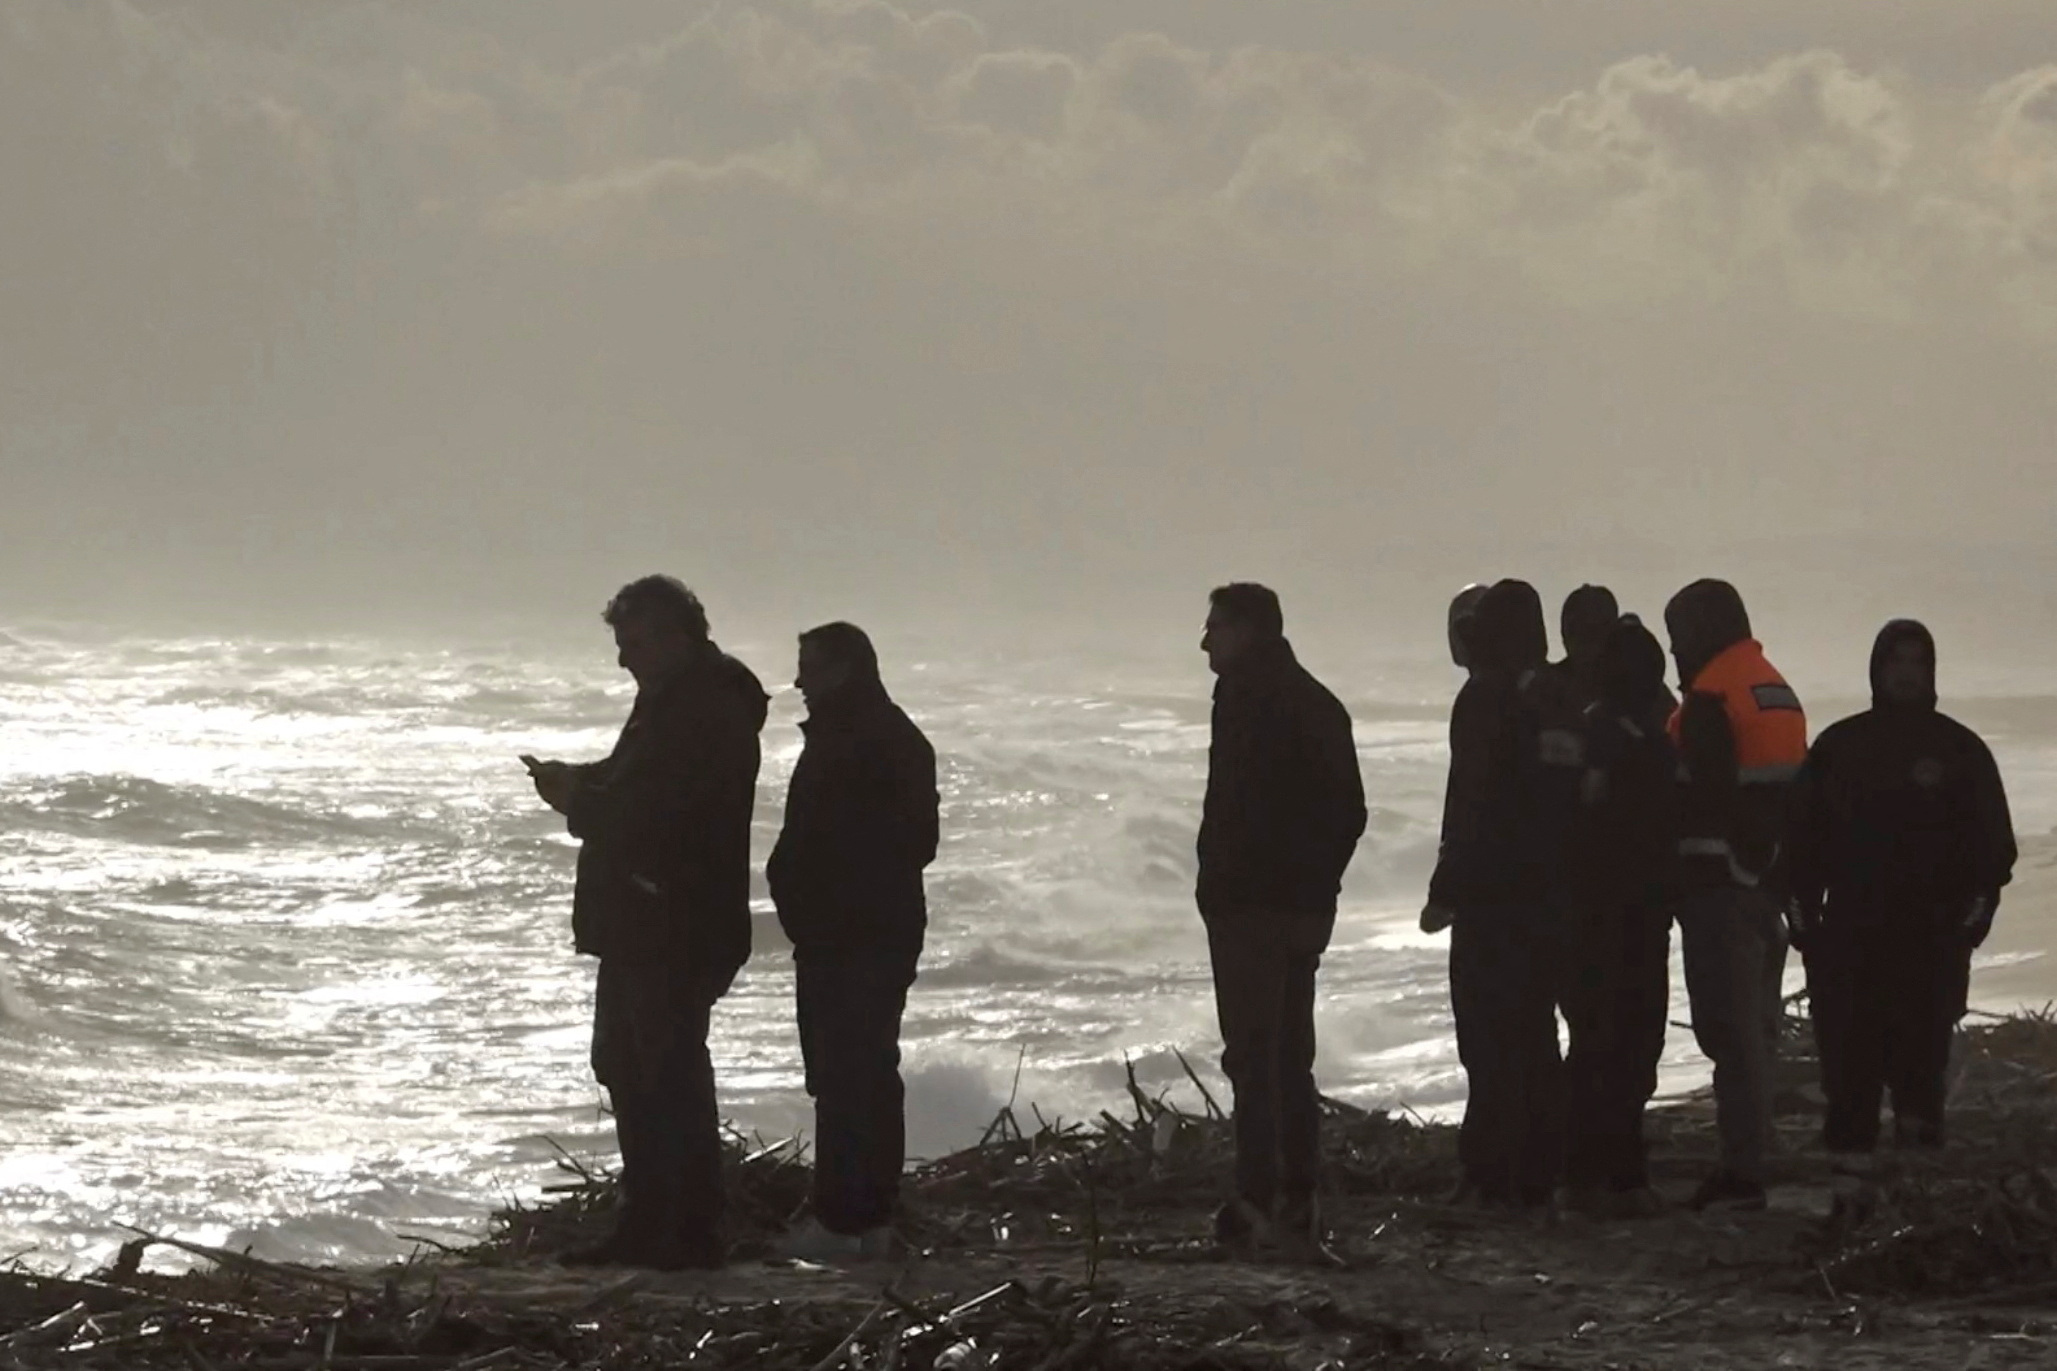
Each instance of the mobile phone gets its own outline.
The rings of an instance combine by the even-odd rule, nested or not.
[[[530,754],[520,754],[518,758],[532,775],[542,768],[543,764],[538,758]]]

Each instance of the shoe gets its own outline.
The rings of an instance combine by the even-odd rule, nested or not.
[[[572,1268],[627,1266],[639,1264],[633,1259],[638,1255],[639,1244],[617,1232],[600,1242],[583,1245],[569,1250],[559,1257],[559,1264]]]
[[[1282,1256],[1294,1261],[1312,1261],[1323,1257],[1327,1233],[1326,1227],[1316,1196],[1287,1196],[1279,1205],[1275,1229],[1276,1240]]]
[[[1752,1212],[1766,1210],[1768,1202],[1764,1185],[1724,1169],[1712,1173],[1697,1187],[1689,1206],[1696,1211]]]
[[[715,1237],[703,1235],[689,1235],[655,1242],[636,1260],[627,1264],[662,1272],[701,1271],[719,1270],[725,1265],[727,1253],[725,1244]]]
[[[1214,1239],[1224,1247],[1239,1251],[1252,1251],[1275,1246],[1276,1236],[1271,1217],[1266,1211],[1250,1201],[1238,1198],[1224,1205],[1217,1211],[1214,1222]]]
[[[1565,1187],[1559,1194],[1557,1203],[1561,1212],[1591,1219],[1604,1219],[1612,1217],[1609,1192],[1597,1184],[1579,1184]]]
[[[844,1235],[828,1229],[816,1218],[811,1217],[784,1235],[774,1247],[775,1256],[782,1259],[823,1263],[858,1260],[865,1256],[865,1235]]]
[[[1613,1220],[1638,1220],[1656,1217],[1664,1213],[1668,1207],[1663,1197],[1651,1187],[1642,1187],[1606,1192],[1604,1203],[1604,1216]]]

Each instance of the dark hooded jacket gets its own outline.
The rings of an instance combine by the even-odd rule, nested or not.
[[[1661,644],[1638,622],[1630,618],[1619,623],[1608,638],[1597,667],[1598,698],[1587,711],[1586,767],[1569,846],[1569,883],[1578,900],[1596,909],[1664,908],[1677,896],[1679,884],[1680,797],[1677,782],[1677,753],[1666,729],[1674,701],[1664,682],[1665,658]]]
[[[1469,906],[1528,903],[1545,895],[1551,856],[1542,807],[1546,789],[1540,766],[1540,725],[1530,692],[1547,659],[1547,635],[1540,597],[1528,583],[1509,580],[1497,583],[1480,602],[1473,621],[1473,672],[1453,707],[1450,730],[1451,758],[1439,860],[1430,886],[1430,901],[1461,911]]]
[[[1754,638],[1751,623],[1740,593],[1728,582],[1704,578],[1685,587],[1666,605],[1665,618],[1680,676],[1683,699],[1679,708],[1678,748],[1684,777],[1683,820],[1687,833],[1722,836],[1731,846],[1737,866],[1776,893],[1785,876],[1780,858],[1791,783],[1741,783],[1734,729],[1721,697],[1693,689],[1704,670],[1725,652]],[[1728,862],[1698,858],[1684,864],[1687,880],[1699,887],[1732,883],[1736,867]]]
[[[789,785],[784,825],[767,868],[770,890],[783,928],[799,956],[882,955],[914,959],[922,948],[926,926],[924,871],[936,856],[940,836],[936,753],[920,729],[890,697],[872,662],[859,662],[856,676],[832,698],[816,701],[801,728],[806,738]]]
[[[1873,708],[1835,724],[1818,737],[1795,789],[1788,848],[1789,876],[1795,898],[1831,925],[1922,924],[1955,918],[1972,898],[1983,897],[1995,903],[2011,877],[2017,850],[2002,781],[1991,751],[1974,732],[1937,710],[1933,686],[1935,646],[1925,627],[1903,619],[1886,625],[1875,642],[1871,666]],[[1898,642],[1919,642],[1927,653],[1932,678],[1927,700],[1912,705],[1888,701],[1880,690],[1881,669]]]
[[[1246,658],[1216,680],[1208,779],[1198,840],[1198,906],[1205,918],[1284,914],[1335,915],[1343,877],[1368,820],[1351,719],[1345,706],[1298,662],[1290,645],[1283,637],[1253,647]]]
[[[709,644],[679,673],[641,689],[614,750],[606,760],[581,767],[567,816],[571,834],[581,839],[573,917],[575,945],[581,954],[688,965],[717,992],[725,989],[750,954],[750,844],[761,733],[769,699],[750,669]]]

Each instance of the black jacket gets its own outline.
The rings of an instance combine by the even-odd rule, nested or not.
[[[1250,657],[1219,679],[1215,688],[1208,779],[1198,845],[1198,905],[1205,918],[1254,914],[1335,914],[1345,871],[1368,820],[1350,716],[1341,702],[1298,663],[1289,644],[1281,639],[1252,649]]]
[[[1926,645],[1933,665],[1934,642],[1921,625],[1898,620],[1880,633],[1873,657],[1874,707],[1838,723],[1818,737],[1795,789],[1788,841],[1788,870],[1794,896],[1809,911],[1824,911],[1826,923],[1925,922],[1956,916],[1976,896],[1995,902],[2011,877],[2017,850],[2002,780],[1990,750],[1974,732],[1935,709],[1933,698],[1921,705],[1899,705],[1877,696],[1879,668],[1896,642],[1911,637]]]
[[[1642,625],[1627,620],[1612,632],[1601,661],[1599,698],[1587,710],[1586,765],[1567,852],[1568,882],[1575,897],[1592,909],[1666,909],[1680,892],[1679,838],[1681,831],[1677,752],[1666,729],[1674,701],[1663,680],[1665,662],[1662,648]]]
[[[581,839],[573,917],[575,945],[582,954],[688,964],[713,987],[725,988],[750,954],[750,844],[761,733],[769,699],[749,668],[710,645],[678,675],[642,689],[610,757],[580,768],[567,817],[571,834]]]
[[[1430,901],[1462,911],[1468,907],[1538,902],[1547,895],[1553,826],[1544,821],[1544,801],[1550,787],[1541,767],[1541,711],[1534,691],[1546,668],[1547,636],[1540,599],[1532,587],[1520,581],[1501,581],[1480,602],[1472,625],[1473,672],[1453,706],[1450,728],[1450,761],[1439,859],[1430,886]]]
[[[854,952],[917,956],[927,927],[923,872],[936,856],[939,837],[939,801],[935,752],[921,731],[874,680],[853,682],[838,698],[816,706],[801,726],[806,738],[788,790],[784,825],[766,872],[782,926],[800,956]]]

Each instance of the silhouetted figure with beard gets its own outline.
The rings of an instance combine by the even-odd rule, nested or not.
[[[1202,646],[1216,675],[1208,780],[1198,844],[1198,905],[1208,936],[1226,1072],[1234,1091],[1237,1196],[1217,1214],[1217,1238],[1232,1247],[1251,1248],[1277,1241],[1297,1251],[1317,1248],[1324,1234],[1315,1194],[1319,1168],[1319,1097],[1313,1075],[1315,982],[1319,963],[1333,930],[1342,879],[1368,818],[1349,713],[1298,661],[1284,634],[1279,600],[1269,588],[1245,582],[1213,591]]]
[[[1538,720],[1529,692],[1547,662],[1547,636],[1539,597],[1528,583],[1500,581],[1479,602],[1470,636],[1472,674],[1453,707],[1450,732],[1451,761],[1441,848],[1422,922],[1451,926],[1450,980],[1458,1046],[1470,1088],[1458,1146],[1463,1174],[1457,1201],[1498,1207],[1547,1205],[1557,1180],[1561,1157],[1562,1085],[1554,1000],[1561,936],[1551,904]]]
[[[698,597],[671,577],[648,577],[624,587],[605,608],[622,666],[637,682],[636,701],[611,755],[590,765],[530,762],[538,793],[581,840],[572,923],[577,951],[599,958],[591,1064],[610,1096],[622,1159],[619,1220],[613,1236],[569,1261],[672,1269],[718,1266],[724,1258],[722,1157],[714,1073],[708,1046],[711,1010],[749,956],[750,833],[767,696],[750,670],[715,647]]]
[[[926,737],[888,695],[871,639],[854,625],[834,622],[801,635],[796,683],[808,706],[804,745],[789,785],[784,826],[767,868],[771,894],[794,950],[797,1010],[808,1092],[815,1100],[815,1158],[812,1219],[785,1240],[784,1255],[809,1259],[889,1255],[905,1150],[904,1087],[899,1071],[901,1024],[927,928],[924,871],[938,852],[939,820],[936,757]]]
[[[1684,698],[1670,729],[1682,758],[1681,877],[1684,894],[1676,911],[1695,1038],[1712,1065],[1721,1161],[1693,1195],[1695,1208],[1764,1209],[1766,1156],[1772,1137],[1772,1074],[1782,1019],[1781,979],[1787,950],[1779,856],[1791,786],[1807,754],[1807,723],[1799,698],[1763,653],[1739,593],[1726,582],[1704,579],[1682,589],[1664,612]]]
[[[1597,697],[1586,713],[1583,775],[1565,863],[1567,893],[1567,966],[1559,999],[1570,1035],[1566,1067],[1568,1114],[1566,1176],[1572,1207],[1597,1218],[1630,1218],[1656,1213],[1662,1204],[1650,1186],[1643,1129],[1644,1111],[1656,1088],[1669,998],[1669,929],[1679,886],[1677,847],[1680,833],[1677,753],[1666,732],[1673,699],[1665,684],[1666,655],[1655,637],[1633,617],[1620,619],[1604,639],[1590,676]]]
[[[1874,706],[1831,727],[1818,738],[1796,788],[1788,842],[1790,874],[1826,1101],[1824,1140],[1836,1169],[1836,1199],[1844,1212],[1867,1205],[1883,1095],[1891,1093],[1897,1139],[1902,1146],[1937,1147],[1944,1139],[1945,1078],[1952,1035],[1966,1008],[1971,954],[1985,939],[2018,854],[2002,780],[1991,752],[1974,732],[1937,710],[1935,642],[1922,624],[1902,620],[1887,624],[1877,638],[1869,665]]]

